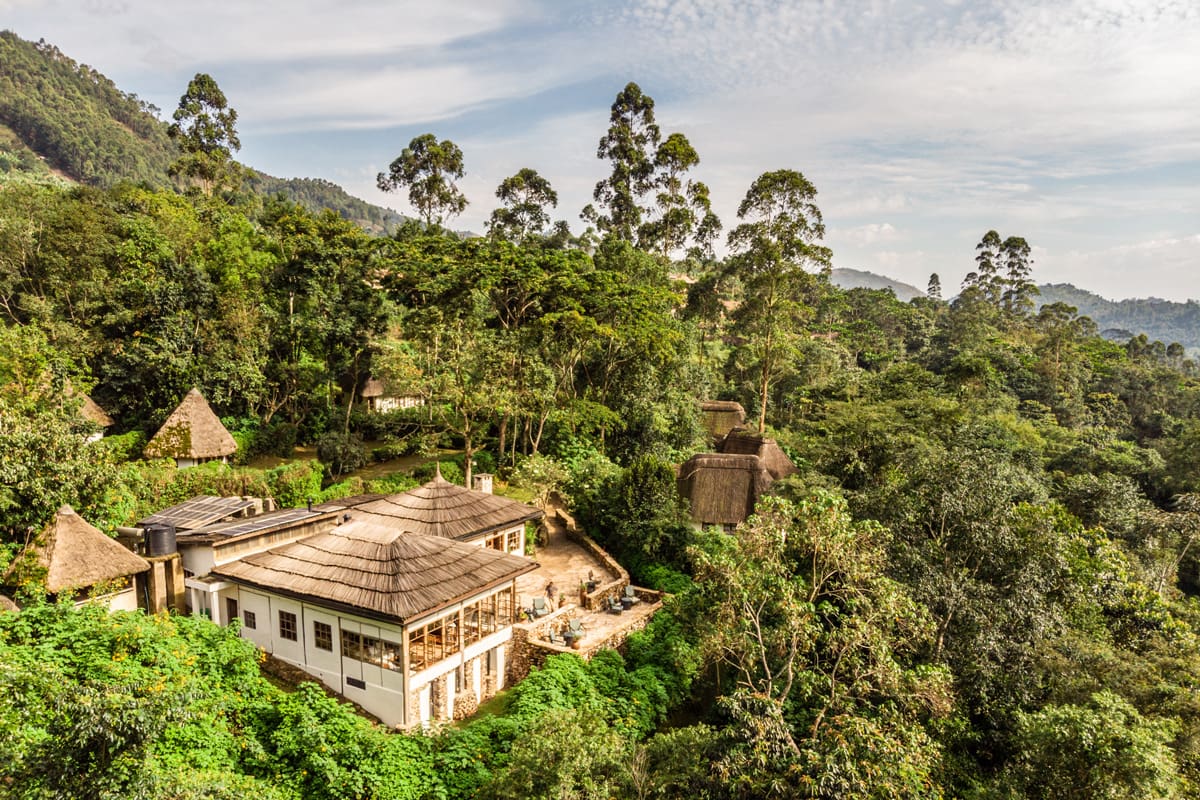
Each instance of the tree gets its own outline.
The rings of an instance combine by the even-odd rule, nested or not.
[[[236,183],[236,172],[231,167],[232,152],[241,148],[236,129],[237,111],[229,107],[225,96],[213,78],[206,73],[197,73],[190,82],[173,115],[174,122],[168,129],[169,136],[178,143],[183,154],[168,170],[172,176],[183,176],[198,181],[205,195],[211,195],[214,189],[223,182]]]
[[[937,273],[932,273],[929,279],[926,294],[931,300],[942,300],[942,291],[940,278]]]
[[[743,283],[744,301],[734,313],[734,331],[746,340],[739,349],[744,369],[757,373],[756,388],[759,399],[759,430],[764,433],[767,408],[772,385],[796,355],[804,321],[812,314],[806,299],[811,298],[816,283],[805,267],[828,271],[832,252],[818,243],[825,233],[822,218],[815,201],[816,189],[801,173],[793,170],[780,170],[762,174],[751,186],[738,209],[738,217],[745,221],[729,233],[729,244],[734,253],[728,268]]]
[[[1178,730],[1178,724],[1171,720],[1146,718],[1120,696],[1108,691],[1093,694],[1087,705],[1048,706],[1038,711],[1018,714],[1017,754],[1006,776],[1010,787],[1019,797],[1102,800],[1133,797],[1162,800],[1178,797],[1181,790],[1176,762],[1170,745]]]
[[[886,530],[874,523],[853,521],[843,499],[819,491],[798,504],[774,496],[762,499],[755,514],[731,536],[712,531],[691,551],[701,598],[697,616],[702,653],[731,673],[736,688],[720,701],[734,739],[718,767],[733,785],[744,785],[744,796],[790,796],[780,787],[800,781],[805,797],[929,797],[938,750],[919,723],[923,714],[945,712],[949,707],[948,679],[942,671],[912,666],[917,653],[927,644],[931,630],[928,618],[899,585],[886,577]],[[887,764],[872,754],[888,752]]]
[[[558,198],[549,181],[532,168],[523,168],[515,174],[504,180],[496,190],[496,195],[505,205],[493,211],[487,227],[491,235],[522,244],[530,235],[543,235],[550,219],[547,207],[557,207]]]
[[[658,249],[663,256],[682,249],[690,239],[694,243],[693,252],[698,256],[711,256],[711,242],[720,231],[721,223],[712,211],[708,188],[704,183],[684,179],[685,173],[700,162],[699,156],[686,137],[680,133],[671,133],[659,147],[655,155],[654,164],[657,175],[654,182],[659,191],[656,196],[659,217],[643,224],[639,229],[638,240],[641,247]]]
[[[387,173],[380,172],[377,177],[378,188],[388,193],[407,186],[409,201],[427,226],[441,225],[445,219],[461,214],[469,202],[454,182],[464,175],[462,150],[448,138],[439,142],[434,134],[428,133],[412,139],[409,145],[391,164]]]
[[[640,204],[640,198],[653,188],[655,156],[661,137],[660,129],[655,121],[653,99],[643,93],[636,83],[630,82],[617,96],[611,108],[609,129],[599,142],[597,158],[611,161],[612,171],[609,177],[597,183],[593,195],[601,211],[589,204],[582,215],[585,220],[593,222],[601,232],[634,243],[646,211]]]

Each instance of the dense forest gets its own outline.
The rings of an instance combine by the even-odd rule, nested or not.
[[[1069,284],[1044,284],[1039,287],[1043,302],[1061,302],[1077,307],[1081,314],[1092,318],[1107,338],[1126,340],[1137,334],[1145,334],[1148,340],[1182,344],[1189,355],[1195,356],[1200,350],[1200,303],[1194,300],[1182,303],[1155,298],[1143,298],[1112,301]]]
[[[378,182],[406,194],[420,220],[375,237],[333,212],[315,213],[280,197],[261,202],[240,192],[234,115],[210,77],[197,75],[174,117],[175,181],[68,187],[15,181],[0,188],[0,570],[64,502],[108,530],[164,502],[206,491],[273,494],[285,504],[364,489],[339,479],[367,457],[364,440],[431,453],[439,445],[538,493],[558,492],[587,530],[644,584],[673,593],[648,630],[590,662],[559,655],[470,722],[426,732],[388,733],[308,685],[289,693],[264,680],[251,645],[202,619],[102,612],[39,600],[35,583],[17,587],[24,610],[0,615],[0,782],[13,797],[326,798],[1184,797],[1200,795],[1200,563],[1200,372],[1177,345],[1102,339],[1094,322],[1061,302],[1037,308],[1029,243],[988,230],[962,260],[966,278],[953,302],[942,301],[935,275],[928,296],[901,303],[890,291],[835,287],[816,187],[794,168],[750,178],[736,220],[719,221],[692,169],[701,159],[683,134],[660,131],[651,99],[631,82],[616,98],[597,152],[605,166],[582,235],[550,221],[558,200],[549,181],[529,167],[502,182],[486,237],[461,238],[445,228],[466,202],[456,185],[468,154],[431,134],[415,138]],[[757,429],[776,438],[798,465],[735,531],[695,530],[676,491],[674,465],[711,446],[700,424],[700,399],[739,400]],[[138,458],[146,436],[192,386],[199,386],[249,455],[315,444],[321,460],[258,470],[212,464],[188,470]],[[362,413],[359,394],[370,377],[425,405],[380,415]],[[117,419],[116,435],[87,445],[77,409],[85,390]],[[712,247],[726,227],[727,257]]]

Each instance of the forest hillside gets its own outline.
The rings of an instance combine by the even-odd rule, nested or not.
[[[168,167],[178,156],[177,146],[170,138],[159,109],[118,88],[111,80],[87,65],[78,63],[49,43],[25,41],[10,31],[0,31],[0,175],[57,176],[83,184],[108,188],[121,180],[161,187],[169,185]],[[280,194],[311,210],[331,209],[369,231],[381,233],[403,221],[399,214],[353,197],[329,181],[302,178],[280,179],[251,169],[247,182],[248,188],[264,197]]]
[[[1178,345],[1136,336],[1116,342],[1067,302],[1039,305],[1030,244],[1018,232],[987,230],[961,257],[966,280],[953,300],[834,285],[818,188],[793,163],[747,177],[736,219],[718,219],[686,133],[660,129],[653,100],[631,81],[614,99],[596,151],[602,172],[580,233],[561,222],[551,178],[525,166],[499,184],[485,235],[466,239],[448,230],[468,202],[458,186],[466,153],[431,132],[414,137],[378,182],[405,196],[419,218],[383,236],[286,199],[245,194],[233,111],[211,76],[196,74],[174,118],[178,155],[141,183],[14,181],[0,185],[0,586],[14,603],[0,603],[0,787],[21,800],[116,797],[299,800],[511,798],[1198,798],[1200,794],[1200,365]],[[49,595],[36,559],[20,557],[64,504],[106,533],[197,494],[272,496],[284,507],[410,487],[436,470],[458,483],[483,470],[528,499],[554,496],[639,585],[671,594],[648,628],[588,661],[562,651],[472,718],[429,730],[395,731],[373,724],[311,683],[281,688],[262,673],[263,654],[230,628],[201,617],[112,613]],[[233,462],[186,468],[144,455],[146,441],[189,390],[197,387],[239,445]],[[782,451],[769,469],[754,453],[721,453],[725,483],[685,499],[676,480],[684,464],[726,445],[701,410],[712,399],[741,419],[737,440]],[[380,414],[362,401],[368,383],[413,404]],[[114,419],[104,438],[80,412],[84,391]]]

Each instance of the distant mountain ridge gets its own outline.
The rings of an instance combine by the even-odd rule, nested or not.
[[[1038,307],[1059,302],[1075,307],[1079,314],[1090,317],[1106,337],[1118,341],[1125,341],[1133,336],[1144,333],[1150,340],[1159,340],[1166,344],[1177,342],[1192,352],[1200,348],[1200,303],[1192,299],[1183,303],[1156,298],[1143,298],[1112,301],[1089,291],[1067,284],[1044,284],[1039,287]]]
[[[830,279],[833,284],[844,289],[862,288],[876,290],[891,289],[899,300],[906,302],[918,297],[925,297],[925,292],[914,286],[872,272],[848,268],[836,268],[831,271]]]
[[[110,79],[87,65],[79,64],[49,43],[25,41],[11,31],[0,31],[0,176],[46,178],[56,174],[79,183],[105,187],[125,180],[162,187],[170,184],[166,169],[177,157],[176,145],[167,135],[167,124],[157,117],[161,110],[132,94],[121,91]],[[351,196],[340,187],[326,180],[302,178],[279,179],[254,170],[248,181],[250,188],[261,195],[281,194],[312,211],[330,209],[372,232],[381,233],[403,221],[398,213]]]

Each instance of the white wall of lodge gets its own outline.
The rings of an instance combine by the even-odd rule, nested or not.
[[[297,666],[391,726],[408,727],[453,717],[455,697],[468,691],[481,703],[504,686],[506,651],[512,634],[511,621],[473,642],[457,648],[457,652],[426,665],[410,659],[410,633],[438,620],[462,618],[462,611],[499,592],[515,592],[515,582],[480,593],[405,626],[349,614],[261,590],[227,584],[216,595],[217,607],[212,614],[214,621],[227,626],[232,611],[241,619],[241,635],[276,657]],[[345,641],[353,642],[356,635],[360,642],[373,641],[383,654],[373,651],[368,661],[344,652]],[[404,664],[411,666],[405,675]]]

